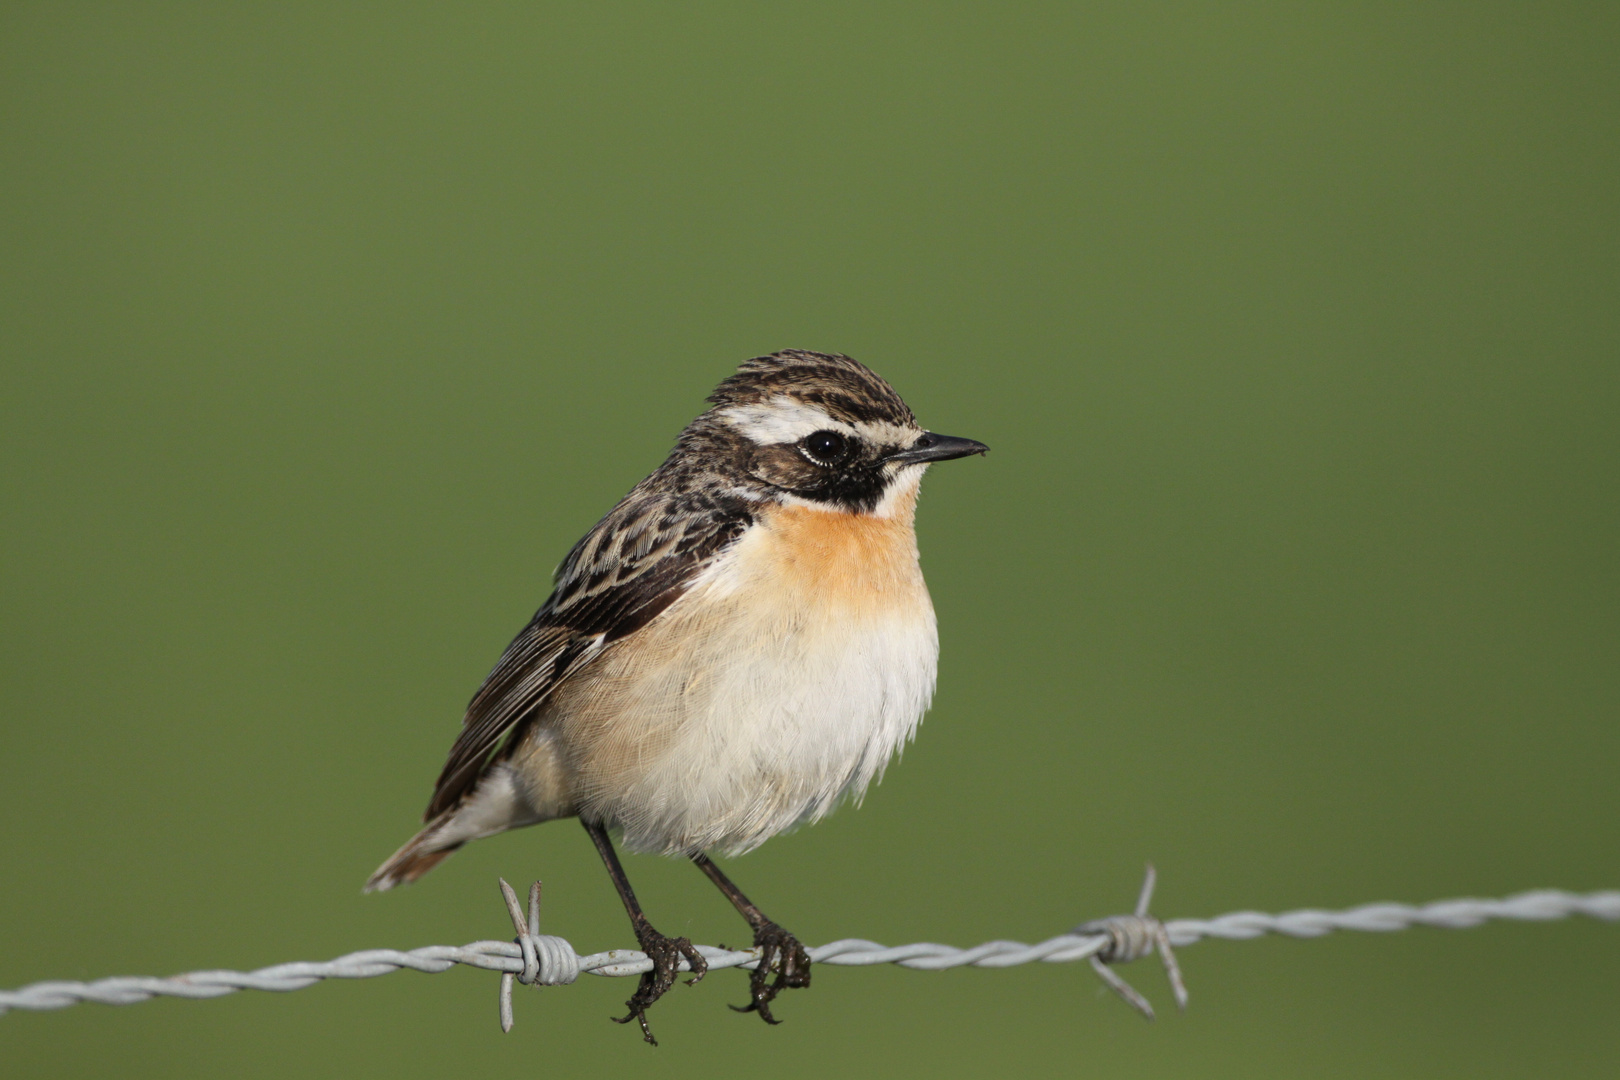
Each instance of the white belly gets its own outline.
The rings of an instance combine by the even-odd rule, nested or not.
[[[630,849],[674,853],[713,849],[737,854],[798,823],[816,820],[848,795],[858,799],[914,730],[928,706],[935,684],[938,646],[934,613],[917,565],[909,520],[830,539],[823,522],[796,519],[750,530],[735,552],[643,631],[605,651],[555,702],[548,718],[580,814],[620,826]]]

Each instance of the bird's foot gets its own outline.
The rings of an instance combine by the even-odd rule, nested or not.
[[[638,931],[640,947],[654,963],[653,969],[642,974],[637,990],[626,1003],[628,1014],[622,1018],[613,1018],[618,1024],[638,1020],[646,1043],[657,1045],[646,1018],[646,1011],[672,987],[679,971],[681,959],[686,958],[693,976],[687,985],[694,984],[702,979],[707,970],[707,962],[687,937],[671,938],[659,933],[649,925]]]
[[[756,1012],[769,1024],[779,1024],[770,1011],[770,1004],[781,990],[809,987],[811,979],[811,960],[802,944],[790,933],[775,923],[766,921],[755,930],[754,945],[761,949],[761,957],[750,978],[751,1002],[745,1006],[730,1006],[738,1012]]]

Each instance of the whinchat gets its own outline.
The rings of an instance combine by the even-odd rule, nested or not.
[[[785,829],[823,817],[846,797],[858,799],[917,727],[933,696],[939,652],[935,613],[919,566],[913,519],[920,481],[930,463],[986,452],[982,442],[927,432],[888,382],[848,356],[786,351],[744,362],[708,399],[712,406],[684,429],[670,455],[572,548],[556,573],[553,593],[507,649],[472,700],[417,833],[370,877],[368,891],[414,881],[468,841],[557,818],[578,817],[601,855],[643,949],[655,963],[626,1005],[652,1043],[645,1012],[672,984],[683,956],[699,979],[707,964],[688,939],[662,936],[644,916],[608,835],[618,829],[627,849],[690,858],[747,919],[763,957],[751,976],[749,1010],[775,1024],[769,1005],[781,989],[809,986],[811,960],[797,939],[760,912],[706,853],[744,854]]]

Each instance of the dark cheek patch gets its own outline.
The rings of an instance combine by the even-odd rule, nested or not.
[[[758,448],[749,471],[756,477],[774,486],[796,492],[817,482],[825,471],[811,463],[793,445],[780,444]]]
[[[803,498],[839,506],[851,511],[870,511],[880,502],[884,485],[877,463],[859,459],[842,468],[829,469],[812,464],[793,445],[779,444],[757,449],[748,471],[758,479]]]

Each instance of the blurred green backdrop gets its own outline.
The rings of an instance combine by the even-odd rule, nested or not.
[[[480,842],[407,892],[363,897],[360,882],[412,829],[469,694],[535,606],[566,547],[662,456],[709,389],[741,359],[784,346],[847,351],[887,374],[931,427],[987,440],[992,456],[935,471],[922,504],[920,539],[943,630],[941,691],[920,740],[866,804],[732,865],[743,887],[808,940],[1033,940],[1130,905],[1144,859],[1159,863],[1164,916],[1620,885],[1620,64],[1620,13],[1600,4],[6,4],[0,10],[0,496],[3,500],[0,984],[325,958],[355,949],[507,937],[494,878],[547,882],[545,925],[588,951],[631,943],[616,899],[579,829],[563,823]],[[11,1076],[557,1075],[585,1070],[701,1076],[1613,1076],[1620,1047],[1620,930],[1574,922],[1190,948],[1193,1011],[1149,1026],[1101,991],[1083,964],[947,973],[823,968],[774,1030],[722,1007],[744,997],[737,972],[673,993],[655,1012],[659,1051],[607,1022],[630,990],[617,980],[520,995],[515,1033],[496,1030],[494,977],[475,972],[0,1018],[0,1070]],[[638,857],[629,868],[658,925],[709,942],[737,940],[741,924],[691,867]],[[1163,979],[1140,964],[1127,974],[1164,1007]]]

